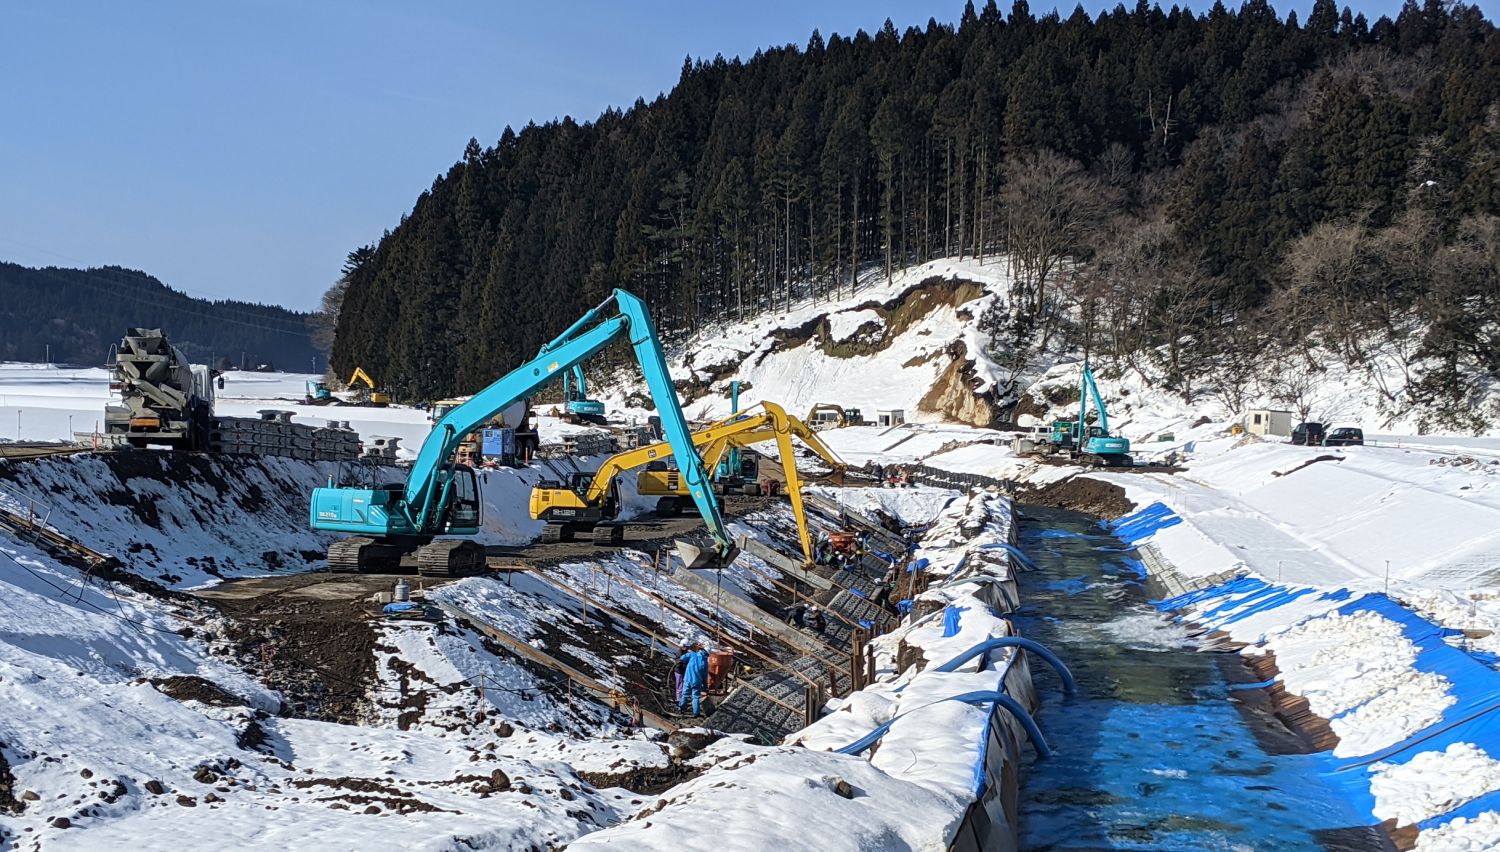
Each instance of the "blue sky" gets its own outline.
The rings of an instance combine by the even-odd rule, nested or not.
[[[815,26],[825,34],[877,29],[888,16],[900,27],[957,19],[963,0],[758,0],[752,3],[692,2],[392,2],[388,0],[237,0],[233,2],[0,2],[0,259],[31,265],[85,266],[115,264],[142,269],[191,294],[311,307],[336,276],[346,253],[391,228],[433,178],[457,160],[470,136],[491,145],[506,126],[567,115],[582,119],[670,88],[685,56],[750,55],[758,46],[804,41]],[[1399,9],[1398,0],[1377,0],[1358,6],[1371,20]],[[1275,7],[1304,14],[1312,0]]]

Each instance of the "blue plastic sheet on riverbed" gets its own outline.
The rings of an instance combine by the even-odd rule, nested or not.
[[[1054,748],[1053,757],[1028,766],[1021,799],[1022,848],[1062,850],[1199,850],[1208,849],[1323,850],[1317,830],[1372,824],[1325,777],[1319,755],[1268,755],[1244,721],[1218,659],[1175,636],[1161,637],[1148,628],[1156,621],[1133,574],[1141,568],[1109,530],[1091,522],[1086,534],[1058,535],[1055,529],[1077,530],[1083,522],[1064,517],[1050,529],[1022,527],[1022,547],[1042,565],[1042,573],[1018,578],[1033,614],[1018,616],[1021,632],[1046,643],[1064,658],[1079,680],[1079,697],[1064,698],[1050,688],[1051,675],[1039,672],[1043,710],[1037,715]],[[1155,510],[1133,528],[1138,535],[1146,526],[1176,523],[1165,510]],[[1247,594],[1267,585],[1246,583]]]
[[[1198,705],[1140,704],[1085,700],[1069,706],[1064,717],[1051,710],[1054,725],[1065,719],[1069,727],[1053,727],[1054,757],[1033,766],[1027,784],[1050,791],[1046,801],[1030,805],[1023,821],[1029,841],[1043,847],[1048,840],[1061,840],[1058,848],[1181,850],[1213,848],[1234,849],[1320,850],[1312,830],[1370,823],[1323,781],[1315,755],[1268,755],[1263,753],[1233,706],[1221,698],[1204,695],[1208,700]],[[1080,820],[1080,806],[1088,817]]]
[[[1324,599],[1349,601],[1335,611],[1346,616],[1366,611],[1401,625],[1403,635],[1419,649],[1412,668],[1444,677],[1455,703],[1445,710],[1438,721],[1392,745],[1367,755],[1338,758],[1329,753],[1316,756],[1322,763],[1324,776],[1359,812],[1373,820],[1374,800],[1369,791],[1370,767],[1377,763],[1403,764],[1424,752],[1442,751],[1456,743],[1469,743],[1495,758],[1500,758],[1500,674],[1473,656],[1445,642],[1456,632],[1435,624],[1381,593],[1354,595],[1345,588],[1320,594]],[[1252,614],[1276,608],[1315,590],[1291,589],[1246,577],[1156,603],[1161,610],[1173,610],[1228,594],[1233,599],[1195,614],[1195,619],[1205,619],[1235,609],[1234,616],[1216,621],[1227,624]],[[1471,818],[1483,812],[1500,809],[1500,791],[1495,791],[1418,824],[1427,829],[1461,816]],[[1358,712],[1358,707],[1341,715]]]

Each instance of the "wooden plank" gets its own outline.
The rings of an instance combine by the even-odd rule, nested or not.
[[[581,672],[501,630],[455,605],[439,603],[438,607],[453,616],[471,622],[483,633],[519,655],[533,662],[561,673],[603,702],[620,709],[616,699],[622,694]],[[674,723],[643,708],[637,708],[643,720],[652,727],[671,733],[679,727]]]

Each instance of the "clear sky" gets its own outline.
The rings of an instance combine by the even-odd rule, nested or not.
[[[153,2],[0,0],[0,258],[29,265],[88,266],[114,264],[141,269],[192,295],[313,307],[350,250],[380,238],[436,176],[457,160],[470,136],[492,145],[506,126],[570,115],[582,120],[672,87],[685,56],[749,55],[765,44],[804,43],[815,26],[825,35],[876,30],[888,16],[900,27],[958,19],[963,0],[697,0],[558,0],[542,3],[363,0],[258,0]],[[1399,10],[1399,0],[1371,0],[1354,6],[1372,19]],[[1304,15],[1312,0],[1274,6]],[[1090,0],[1089,10],[1116,4]]]

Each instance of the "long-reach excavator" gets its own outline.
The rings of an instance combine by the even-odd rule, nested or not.
[[[616,289],[608,299],[582,316],[536,356],[445,414],[424,441],[404,484],[369,488],[330,486],[313,490],[310,509],[311,528],[354,534],[329,546],[329,570],[366,572],[395,569],[404,555],[415,552],[421,574],[454,576],[478,572],[484,565],[484,548],[470,539],[435,539],[441,535],[472,536],[480,528],[482,503],[474,469],[455,463],[453,454],[462,438],[512,403],[529,395],[616,340],[627,338],[639,363],[673,453],[677,457],[713,542],[710,546],[679,540],[677,553],[689,567],[727,564],[738,552],[726,528],[707,473],[696,453],[657,335],[644,302],[626,291]]]
[[[605,460],[597,472],[575,474],[572,482],[542,481],[531,493],[531,516],[547,523],[542,541],[557,541],[588,531],[596,544],[617,544],[621,539],[621,525],[611,522],[619,513],[618,478],[624,471],[673,454],[679,459],[679,471],[673,472],[685,483],[691,483],[687,470],[698,457],[695,452],[684,466],[674,444],[665,442],[622,452]],[[741,413],[692,433],[692,444],[704,448],[700,464],[711,469],[731,446],[743,446],[773,439],[777,442],[802,548],[809,563],[814,555],[802,501],[801,486],[791,440],[795,434],[838,470],[845,466],[802,422],[789,415],[776,403],[761,402],[761,414]],[[674,492],[670,497],[674,502],[679,499]]]
[[[762,428],[731,432],[702,447],[700,454],[706,467],[716,472],[715,485],[720,494],[735,493],[735,485],[754,486],[747,494],[760,494],[759,483],[744,481],[754,476],[749,472],[758,468],[756,455],[747,453],[733,464],[727,461],[739,449],[775,439],[776,433],[773,425]],[[637,473],[637,493],[644,497],[657,497],[656,510],[658,514],[675,514],[690,503],[690,496],[680,472],[663,464],[649,466]],[[786,414],[787,427],[793,435],[838,473],[848,467],[817,435],[815,431],[794,415]],[[784,468],[793,461],[783,458],[781,462]]]

